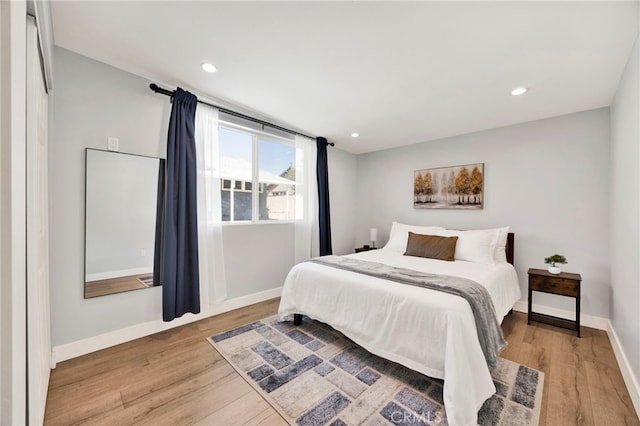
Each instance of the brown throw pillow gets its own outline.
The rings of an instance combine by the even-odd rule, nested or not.
[[[436,259],[447,261],[454,261],[455,249],[458,237],[444,237],[432,235],[426,235],[409,232],[408,241],[405,256],[412,256]]]

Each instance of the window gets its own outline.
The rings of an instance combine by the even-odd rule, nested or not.
[[[295,220],[295,183],[296,179],[295,175],[296,151],[294,145],[279,142],[261,137],[258,141],[259,147],[259,182],[265,190],[259,195],[259,212],[260,220]]]
[[[248,221],[252,220],[253,205],[251,192],[243,191],[243,182],[252,181],[253,136],[247,133],[219,126],[218,132],[219,138],[220,161],[222,184],[221,193],[222,215],[222,221]]]
[[[222,217],[222,222],[247,222],[289,220],[296,220],[296,149],[293,141],[242,128],[225,123],[218,128],[220,158]]]

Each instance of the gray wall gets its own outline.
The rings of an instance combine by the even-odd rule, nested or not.
[[[229,225],[223,227],[223,239],[228,298],[238,297],[282,286],[287,273],[294,264],[294,228],[291,223],[285,224],[247,225]]]
[[[50,153],[50,192],[52,343],[56,346],[143,323],[161,319],[161,288],[154,288],[83,300],[84,230],[84,151],[86,147],[105,149],[108,136],[119,137],[120,151],[151,156],[164,157],[168,120],[171,105],[167,97],[153,93],[148,88],[149,81],[58,47],[55,52],[55,91],[52,98],[51,119],[52,133]],[[264,225],[225,225],[223,233],[228,297],[233,298],[252,294],[281,286],[294,258],[293,224],[268,224]],[[355,156],[332,147],[330,151],[330,182],[335,252],[351,252],[354,239],[353,221],[355,177]]]
[[[341,150],[336,147],[328,147],[328,158],[329,180],[333,254],[342,255],[352,253],[357,245],[355,236],[356,198],[357,160],[355,155]]]
[[[524,301],[526,297],[528,267],[545,268],[543,258],[555,253],[565,254],[569,262],[563,270],[583,274],[582,308],[584,313],[608,318],[611,289],[609,282],[609,110],[605,108],[568,115],[357,156],[357,191],[356,236],[359,241],[366,241],[369,227],[378,227],[381,244],[386,242],[392,221],[466,229],[495,227],[509,225],[516,235],[515,266],[517,270]],[[484,162],[485,178],[485,207],[481,211],[439,210],[413,210],[413,170],[474,163]],[[573,311],[571,299],[537,293],[533,302]]]
[[[640,249],[640,78],[639,60],[640,56],[640,42],[637,38],[611,107],[611,265],[612,271],[611,278],[613,289],[611,315],[612,324],[630,364],[637,381],[640,381],[640,261],[639,257]]]
[[[51,111],[52,136],[50,142],[50,211],[52,344],[56,346],[144,322],[148,322],[161,317],[161,289],[154,288],[89,299],[83,299],[84,261],[84,223],[85,147],[106,149],[108,136],[119,137],[120,151],[151,156],[161,156],[164,148],[170,105],[167,99],[148,90],[146,81],[57,47],[54,58],[55,77]]]

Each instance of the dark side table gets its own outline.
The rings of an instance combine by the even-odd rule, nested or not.
[[[563,272],[559,274],[551,274],[547,270],[530,268],[528,272],[529,277],[528,294],[528,325],[533,321],[540,322],[576,331],[579,338],[580,336],[580,304],[581,274]],[[544,314],[532,312],[532,291],[541,292],[575,298],[576,306],[575,310],[576,314],[575,321]]]
[[[354,249],[355,253],[358,253],[372,250],[376,250],[378,248],[374,247],[371,247],[367,245],[364,245],[366,246],[356,248]]]

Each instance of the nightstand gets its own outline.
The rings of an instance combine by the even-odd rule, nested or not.
[[[577,332],[577,337],[580,337],[580,301],[581,279],[580,274],[570,273],[551,274],[546,270],[530,268],[528,272],[529,277],[528,294],[528,324],[534,321],[550,324],[556,326],[570,329]],[[532,291],[541,292],[575,298],[576,304],[576,320],[574,321],[543,314],[532,312]]]
[[[366,246],[356,248],[354,249],[355,253],[365,252],[366,251],[375,250],[378,248],[376,247],[371,247],[367,245],[364,245]]]

